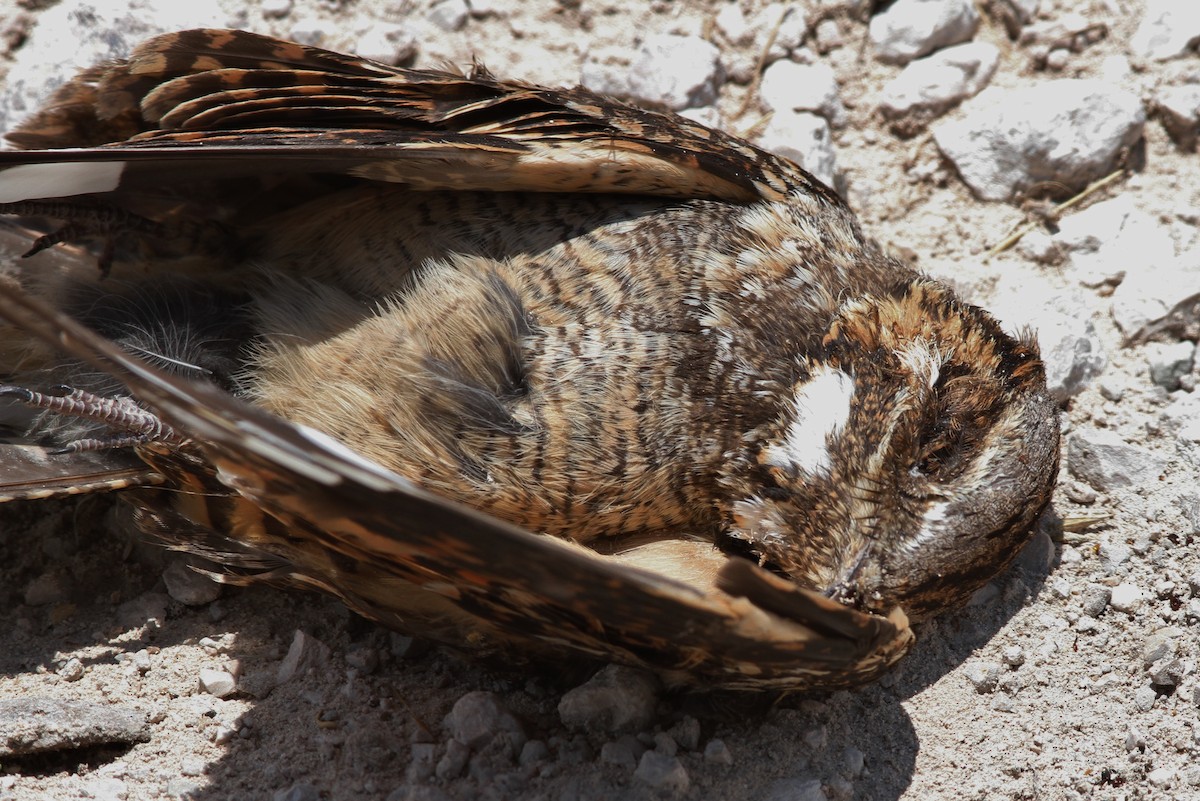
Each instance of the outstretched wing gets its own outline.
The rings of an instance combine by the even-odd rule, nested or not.
[[[308,541],[309,547],[335,554],[342,569],[339,575],[309,575],[310,583],[336,593],[366,615],[401,625],[416,590],[520,650],[571,652],[653,668],[675,682],[733,689],[797,689],[860,684],[878,675],[908,651],[913,636],[901,611],[887,618],[861,613],[768,574],[742,559],[731,559],[718,575],[719,590],[707,592],[524,530],[440,498],[358,456],[327,437],[296,427],[209,386],[189,383],[156,370],[39,301],[15,291],[0,294],[0,315],[25,332],[119,378],[135,396],[187,437],[221,482]],[[372,581],[370,592],[355,582]],[[371,574],[356,576],[358,565]]]
[[[350,180],[382,180],[422,190],[617,192],[749,203],[782,198],[842,210],[838,197],[793,164],[682,118],[638,110],[579,90],[555,90],[496,80],[480,69],[467,76],[401,69],[243,32],[202,30],[156,37],[140,46],[126,62],[85,72],[8,138],[24,150],[0,152],[0,211],[155,232],[156,223],[232,221],[243,227],[280,208],[271,199],[292,204]],[[511,525],[437,497],[314,432],[289,424],[216,389],[163,374],[24,292],[24,276],[0,290],[0,315],[30,337],[114,376],[189,442],[142,446],[150,470],[135,470],[138,480],[164,480],[174,487],[198,486],[256,525],[177,531],[178,545],[214,555],[256,578],[327,589],[369,617],[480,650],[573,652],[655,669],[673,681],[728,688],[803,688],[857,685],[880,674],[906,652],[913,639],[902,612],[885,618],[855,611],[733,558],[719,570],[715,587],[699,588]],[[100,475],[120,465],[106,460],[92,472],[100,488],[128,479]]]
[[[194,30],[157,36],[140,45],[126,62],[90,69],[62,88],[48,105],[7,137],[24,151],[0,152],[0,203],[101,192],[126,194],[161,188],[169,176],[181,183],[225,181],[265,173],[329,173],[405,184],[423,190],[611,192],[738,201],[804,196],[825,205],[842,206],[837,195],[797,166],[735,138],[677,116],[637,109],[580,89],[552,89],[496,79],[479,67],[466,77],[445,72],[404,69],[242,31]]]

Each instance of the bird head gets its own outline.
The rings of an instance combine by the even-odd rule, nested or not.
[[[797,582],[860,609],[885,613],[898,605],[916,620],[959,603],[1003,569],[1029,538],[1032,526],[1047,505],[1057,472],[1059,440],[1057,409],[1046,391],[1044,370],[1032,336],[1009,337],[985,311],[958,301],[946,287],[920,277],[882,292],[845,301],[817,343],[796,362],[796,380],[776,398],[782,413],[748,435],[730,480],[727,530],[765,564],[784,573]]]

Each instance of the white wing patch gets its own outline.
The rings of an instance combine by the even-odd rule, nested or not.
[[[840,370],[826,367],[817,371],[810,380],[797,388],[793,401],[790,424],[785,432],[783,441],[769,446],[764,450],[765,464],[786,469],[794,469],[813,475],[829,476],[831,471],[828,437],[838,434],[844,429],[849,417],[855,389],[854,377]]]
[[[84,194],[109,192],[116,189],[126,165],[123,161],[106,162],[69,162],[19,165],[0,172],[0,202],[6,203],[74,196]]]

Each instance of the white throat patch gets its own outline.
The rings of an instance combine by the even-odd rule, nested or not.
[[[829,476],[831,468],[827,437],[840,433],[848,421],[855,388],[854,377],[840,370],[826,367],[817,371],[810,380],[797,388],[794,396],[790,423],[784,434],[784,441],[768,446],[765,450],[766,464],[784,469],[793,469],[815,475]]]

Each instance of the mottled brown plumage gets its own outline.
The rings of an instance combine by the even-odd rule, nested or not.
[[[125,62],[87,71],[9,137],[25,151],[0,152],[0,212],[67,219],[66,240],[93,239],[112,277],[60,246],[10,272],[0,311],[22,333],[1,367],[20,385],[71,384],[72,414],[44,415],[33,434],[60,445],[98,437],[121,447],[29,459],[10,459],[9,497],[150,484],[127,492],[147,533],[225,565],[225,580],[319,587],[380,622],[477,651],[550,657],[565,650],[655,668],[675,682],[738,688],[844,687],[872,679],[912,643],[906,620],[948,609],[1005,567],[1047,502],[1057,466],[1058,426],[1033,341],[1008,337],[987,314],[877,251],[837,195],[791,163],[676,116],[641,111],[583,91],[546,89],[492,78],[400,69],[238,31],[191,31],[149,39]],[[155,428],[109,397],[127,392],[171,427]],[[64,404],[15,387],[5,392],[41,410]],[[128,438],[145,468],[131,473]]]

